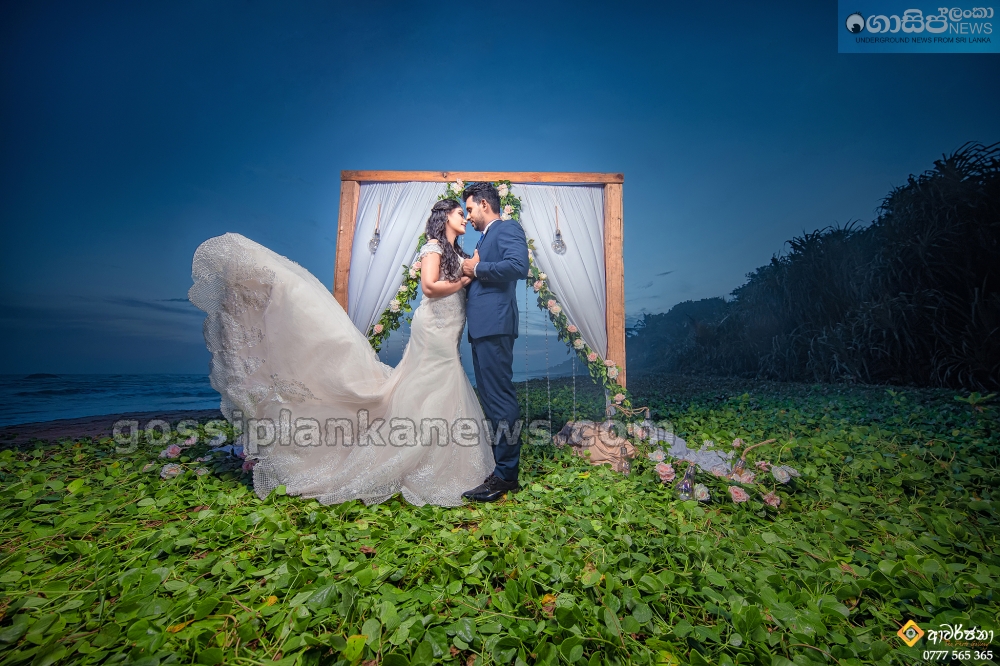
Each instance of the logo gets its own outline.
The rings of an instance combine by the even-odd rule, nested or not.
[[[898,637],[909,647],[913,647],[925,633],[911,618],[897,633]]]
[[[968,6],[940,7],[933,3],[918,3],[913,0],[838,0],[837,15],[841,22],[837,32],[838,53],[872,53],[963,52],[1000,53],[1000,39],[994,31],[1000,18],[1000,5],[991,1],[991,6]]]

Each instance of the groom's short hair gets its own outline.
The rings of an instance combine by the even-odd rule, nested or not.
[[[462,194],[462,200],[466,203],[470,196],[476,204],[485,200],[489,205],[493,213],[499,214],[501,209],[500,204],[500,197],[496,187],[491,182],[479,182],[469,184],[464,190]]]

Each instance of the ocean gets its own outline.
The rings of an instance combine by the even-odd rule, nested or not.
[[[210,386],[208,375],[160,374],[125,375],[89,374],[35,374],[31,375],[0,375],[0,426],[130,412],[218,409],[221,396]]]

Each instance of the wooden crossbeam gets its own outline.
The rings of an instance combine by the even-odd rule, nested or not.
[[[544,183],[589,184],[623,183],[624,177],[621,173],[564,172],[484,172],[462,171],[341,171],[341,181],[378,182],[452,182],[459,179],[469,182],[508,180],[514,183]]]

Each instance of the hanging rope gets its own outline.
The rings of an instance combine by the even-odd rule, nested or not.
[[[528,317],[530,313],[528,308],[529,296],[529,290],[528,280],[525,281],[525,336],[524,340],[525,356],[525,405],[524,420],[530,420],[529,410],[528,385]]]
[[[575,422],[577,418],[576,414],[577,408],[576,385],[576,355],[575,352],[572,356],[572,376],[573,398],[573,409],[572,407],[573,421]]]
[[[549,338],[549,326],[545,325],[545,352],[546,374],[547,404],[548,402],[548,423],[549,435],[551,439],[552,419],[551,396],[550,381],[549,358],[549,346],[548,342]]]

